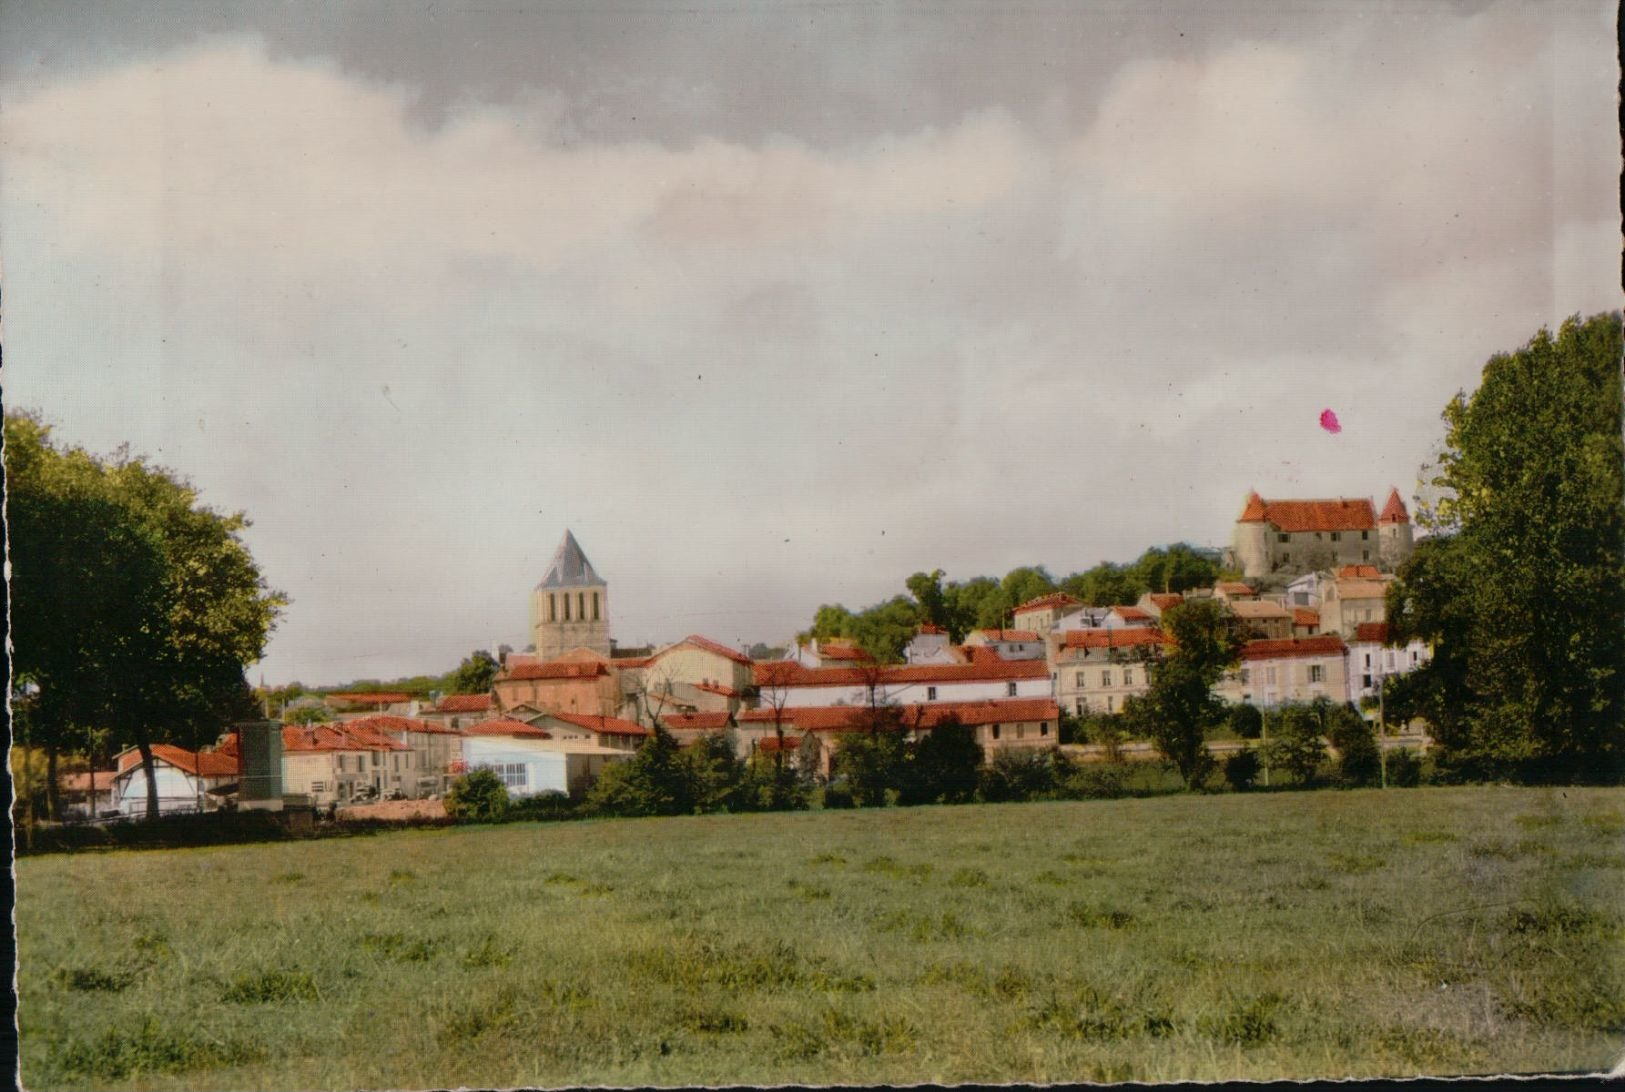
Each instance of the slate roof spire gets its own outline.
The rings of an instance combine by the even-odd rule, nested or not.
[[[582,587],[607,584],[594,569],[571,532],[567,530],[538,588]]]

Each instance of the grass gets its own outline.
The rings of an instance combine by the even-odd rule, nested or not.
[[[1625,790],[1455,788],[1198,797],[450,828],[316,842],[36,857],[18,862],[22,1076],[27,1088],[252,1089],[468,1086],[1116,1081],[1596,1070],[1611,1065],[1625,1033]]]

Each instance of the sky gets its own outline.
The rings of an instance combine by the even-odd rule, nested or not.
[[[1249,488],[1269,497],[1410,495],[1443,434],[1438,413],[1495,352],[1516,349],[1543,325],[1620,306],[1614,8],[1605,2],[1083,3],[627,2],[10,2],[0,7],[0,255],[5,275],[5,406],[39,411],[60,440],[108,453],[123,443],[190,478],[210,506],[249,513],[247,540],[269,583],[292,600],[251,680],[316,684],[446,671],[476,647],[527,644],[527,601],[567,527],[609,583],[612,636],[628,646],[700,633],[730,644],[785,641],[826,601],[859,608],[899,593],[908,574],[941,567],[954,580],[1040,563],[1059,576],[1176,540],[1225,545]]]

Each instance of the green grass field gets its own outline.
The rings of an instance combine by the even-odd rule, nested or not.
[[[454,828],[261,846],[28,858],[18,863],[22,1072],[26,1087],[313,1089],[528,1085],[1150,1080],[1606,1069],[1625,1041],[1625,790],[1470,788],[1277,794]]]

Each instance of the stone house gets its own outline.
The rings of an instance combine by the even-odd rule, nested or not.
[[[1237,619],[1247,637],[1251,639],[1270,638],[1287,638],[1293,636],[1294,616],[1292,612],[1278,603],[1254,598],[1231,600],[1228,604],[1229,610]]]
[[[1012,612],[1013,629],[1030,630],[1042,635],[1055,629],[1061,617],[1083,605],[1080,600],[1065,592],[1054,592],[1031,600],[1016,607]]]
[[[1327,634],[1315,637],[1249,641],[1241,651],[1239,667],[1227,673],[1217,688],[1218,696],[1234,704],[1244,702],[1265,708],[1291,703],[1306,703],[1322,697],[1340,704],[1349,701],[1347,669],[1347,647],[1339,635]]]
[[[1121,712],[1127,698],[1142,695],[1149,690],[1151,664],[1163,654],[1168,640],[1160,629],[1149,627],[1127,627],[1123,628],[1074,631],[1066,632],[1055,653],[1055,697],[1061,708],[1075,714]]]
[[[1412,529],[1407,510],[1396,489],[1392,490],[1380,516],[1369,498],[1266,500],[1251,491],[1235,526],[1228,563],[1241,570],[1248,580],[1279,574],[1295,574],[1347,564],[1377,564],[1390,572],[1408,559],[1412,551]]]

